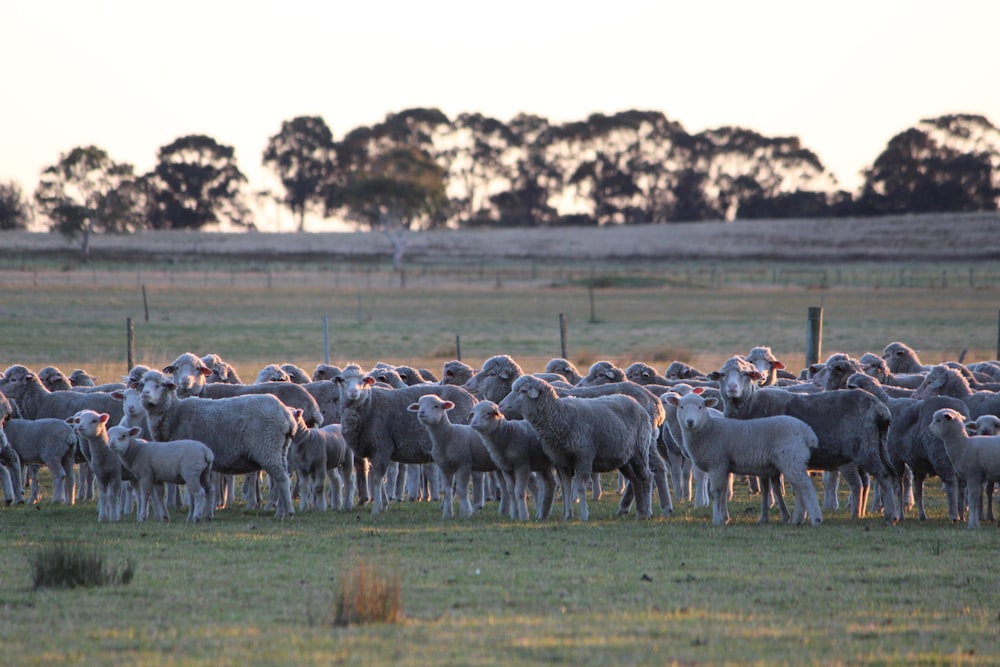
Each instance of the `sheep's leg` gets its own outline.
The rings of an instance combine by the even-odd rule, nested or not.
[[[838,494],[841,475],[839,470],[823,471],[822,476],[824,491],[823,509],[830,511],[839,509],[839,498]]]
[[[64,476],[65,474],[61,460],[51,458],[45,461],[45,465],[50,469],[53,477],[53,495],[52,504],[67,504],[64,495],[65,491]],[[36,469],[36,477],[37,475],[37,467]]]
[[[709,478],[705,473],[696,467],[693,467],[693,478],[695,486],[694,505],[696,508],[703,507],[708,507],[710,504],[709,489]]]
[[[600,473],[596,472],[592,472],[588,477],[592,487],[592,497],[594,501],[598,501],[602,498],[603,492],[601,481]],[[621,493],[622,486],[619,482],[619,493]]]
[[[152,486],[152,502],[159,519],[165,523],[169,523],[170,517],[165,496],[170,492],[163,483],[154,483]]]
[[[580,517],[581,521],[589,521],[589,509],[586,495],[586,487],[587,481],[592,479],[592,471],[588,465],[579,464],[575,470],[572,481],[572,485],[568,491],[569,495],[580,503]],[[568,493],[564,488],[564,494]]]
[[[371,488],[371,484],[369,477],[370,460],[364,457],[359,456],[355,456],[353,464],[355,471],[356,485],[358,496],[358,505],[362,506],[372,501]]]
[[[751,475],[746,476],[748,484],[749,493],[752,495],[762,492],[764,485],[760,477]]]
[[[416,466],[407,465],[406,482],[405,496],[408,501],[413,502],[418,502],[421,498],[423,482],[420,468]]]
[[[482,510],[485,504],[486,486],[486,476],[480,472],[472,472],[470,469],[470,475],[473,493],[471,505],[472,511],[478,511]]]
[[[455,473],[455,482],[456,490],[459,500],[460,516],[464,518],[470,517],[477,509],[470,500],[470,480],[475,488],[474,476],[470,467],[462,467]],[[479,488],[482,489],[482,476],[480,473],[479,478]]]
[[[780,473],[770,478],[769,483],[769,493],[765,495],[769,501],[773,499],[773,503],[778,506],[781,517],[783,523],[789,523],[791,516],[784,501],[784,476]]]
[[[387,501],[383,488],[384,479],[389,466],[389,460],[384,460],[381,456],[377,459],[373,459],[368,473],[369,485],[369,494],[373,505],[372,514],[378,514],[386,509]]]
[[[14,485],[12,481],[10,472],[6,466],[0,466],[0,482],[2,482],[3,489],[6,505],[12,505],[15,501]]]
[[[326,476],[325,463],[318,470],[314,471],[313,478],[313,499],[314,507],[317,511],[324,512],[327,510],[327,505],[325,485]]]
[[[674,509],[669,486],[667,479],[667,469],[666,464],[656,451],[655,447],[651,447],[649,455],[649,465],[657,491],[662,517],[669,517]]]
[[[927,517],[924,504],[924,483],[927,476],[925,473],[914,472],[912,476],[911,491],[912,491],[914,500],[913,505],[916,509],[919,521],[926,521]],[[948,499],[948,508],[949,516],[954,521],[954,515],[956,500],[953,496],[954,487],[945,482],[945,488]],[[953,487],[949,490],[949,486]]]
[[[509,476],[509,486],[511,490],[512,503],[511,501],[512,517],[525,522],[529,517],[527,505],[527,495],[531,474],[530,469],[527,465],[518,467],[514,470],[513,474]],[[539,501],[536,495],[536,509],[539,505]]]
[[[973,529],[978,528],[980,524],[981,509],[983,490],[983,484],[978,479],[968,478],[966,481],[966,493],[968,508],[968,528]]]
[[[340,470],[344,485],[343,494],[343,502],[341,506],[343,510],[352,510],[354,506],[354,499],[356,491],[356,482],[354,472],[353,463],[346,462],[342,466]]]
[[[556,482],[555,473],[551,467],[538,472],[541,483],[541,489],[538,496],[536,496],[536,518],[541,519],[548,519],[551,515],[552,506],[554,502],[556,491]]]
[[[895,480],[890,471],[886,471],[876,478],[878,487],[881,492],[882,502],[884,509],[884,521],[891,524],[896,524],[900,519],[900,515],[895,495],[893,491],[895,484]]]
[[[759,484],[758,492],[760,495],[760,507],[758,524],[764,524],[769,523],[769,517],[770,505],[769,501],[770,495],[770,478],[762,477],[753,477],[753,479],[757,479]]]
[[[985,521],[993,521],[995,520],[993,508],[993,497],[996,485],[994,481],[988,481],[985,486]]]
[[[904,508],[907,510],[912,509],[915,502],[915,497],[913,487],[914,475],[909,466],[905,466],[903,474],[901,475],[902,491],[900,502],[900,517]]]
[[[291,482],[285,467],[284,456],[269,462],[262,468],[269,474],[272,481],[270,492],[274,497],[276,509],[275,518],[280,519],[289,518],[295,514],[291,493]]]
[[[783,474],[793,486],[796,503],[795,514],[793,521],[794,525],[799,525],[804,521],[805,515],[809,516],[812,525],[819,525],[823,519],[815,488],[807,469],[803,466],[801,470],[784,470]]]
[[[728,511],[728,495],[727,490],[728,484],[728,480],[730,476],[728,472],[718,472],[710,475],[709,482],[710,487],[709,491],[712,502],[713,514],[713,525],[724,525],[728,523],[730,519]]]
[[[446,471],[442,468],[441,473],[444,483],[443,487],[442,510],[442,519],[452,519],[454,515],[454,510],[453,506],[454,500],[455,476],[454,472]]]

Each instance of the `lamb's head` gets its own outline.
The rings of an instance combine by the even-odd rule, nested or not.
[[[420,371],[412,367],[404,365],[395,366],[393,370],[400,378],[403,383],[408,386],[424,383],[425,380]]]
[[[691,379],[697,376],[698,372],[695,368],[684,362],[675,360],[668,365],[664,372],[664,376],[669,380],[673,381]]]
[[[734,356],[725,362],[719,371],[714,371],[708,374],[709,379],[718,382],[720,390],[726,398],[738,400],[750,397],[764,375],[753,365],[740,356]]]
[[[530,414],[534,406],[538,404],[540,400],[546,398],[557,399],[557,394],[552,385],[540,378],[529,375],[523,375],[515,380],[509,393],[502,399],[498,405],[499,410],[504,414],[513,413],[524,415]]]
[[[109,417],[108,413],[98,413],[92,410],[81,410],[71,417],[65,419],[66,423],[72,426],[75,432],[80,436],[88,439],[92,439],[102,435],[107,431],[106,427]]]
[[[234,371],[232,367],[217,354],[212,353],[202,356],[202,362],[209,368],[211,372],[205,379],[205,383],[229,383],[233,382],[232,375]]]
[[[172,400],[172,396],[177,397],[178,386],[171,376],[155,370],[151,370],[144,374],[139,386],[140,396],[143,408],[148,412],[160,410]]]
[[[442,422],[446,422],[450,421],[446,413],[454,408],[455,404],[451,401],[445,400],[434,394],[427,394],[420,397],[417,402],[409,405],[406,410],[415,413],[419,421],[426,426],[433,426]]]
[[[915,351],[904,343],[896,341],[891,343],[884,348],[882,358],[886,361],[889,371],[895,374],[904,373],[920,372],[922,369],[922,365]]]
[[[663,396],[665,402],[675,408],[677,422],[684,431],[695,432],[701,429],[708,419],[713,418],[710,409],[718,403],[714,397],[706,397],[696,391],[692,391],[682,396],[669,392]]]
[[[863,372],[855,372],[848,377],[845,384],[846,388],[851,389],[861,389],[873,393],[874,388],[880,384],[877,379]]]
[[[71,389],[72,385],[68,377],[59,369],[53,366],[47,366],[39,370],[38,375],[40,382],[50,391],[58,391]]]
[[[37,390],[48,391],[38,378],[36,374],[26,367],[22,365],[14,365],[7,368],[0,380],[0,390],[10,398],[16,401],[20,401],[22,396],[31,389]]]
[[[369,375],[377,381],[395,388],[402,388],[408,386],[398,372],[392,368],[379,367],[372,370]]]
[[[751,349],[749,354],[744,358],[760,371],[763,376],[761,383],[766,384],[772,384],[776,376],[778,370],[784,370],[785,366],[773,353],[770,347],[766,346],[758,346]]]
[[[141,428],[133,426],[131,427],[116,425],[107,429],[108,441],[108,445],[110,449],[120,456],[125,456],[133,439],[139,437],[142,433]]]
[[[966,429],[969,435],[986,435],[991,436],[1000,434],[1000,417],[990,414],[986,414],[978,417],[975,421],[966,422]]]
[[[478,432],[483,433],[490,433],[496,430],[499,426],[504,417],[496,403],[489,401],[480,401],[474,405],[469,418],[469,426]]]
[[[146,413],[142,403],[141,395],[138,389],[132,387],[128,387],[123,390],[116,390],[111,392],[111,396],[117,400],[123,401],[123,411],[126,421],[129,425],[137,425],[142,423],[142,420],[146,418]]]
[[[480,371],[466,382],[465,388],[482,399],[497,402],[502,400],[510,391],[514,382],[525,374],[520,366],[508,355],[498,355],[485,360]]]
[[[177,388],[177,393],[180,398],[200,395],[204,387],[206,378],[212,374],[212,370],[195,354],[189,352],[181,355],[171,364],[164,368],[163,372],[172,375]]]
[[[0,428],[11,418],[15,415],[15,411],[14,407],[5,394],[0,393]],[[2,435],[2,431],[0,431],[0,437],[6,437]],[[2,444],[2,440],[0,440],[0,444]]]
[[[935,412],[927,429],[934,435],[944,441],[947,447],[951,438],[953,438],[957,435],[966,435],[965,419],[963,415],[956,410],[949,408],[942,408]]]
[[[621,382],[626,380],[625,371],[617,367],[611,361],[598,361],[591,366],[587,375],[576,384],[581,387],[597,386],[605,384]]]
[[[376,381],[371,375],[367,374],[356,364],[350,364],[333,380],[339,387],[341,409],[345,410],[356,406],[369,394],[369,390]]]

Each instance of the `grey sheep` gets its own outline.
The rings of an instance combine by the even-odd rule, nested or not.
[[[382,491],[382,483],[391,462],[406,463],[432,463],[431,443],[427,432],[413,414],[405,409],[422,395],[431,393],[456,403],[457,415],[468,415],[475,400],[470,393],[460,387],[431,385],[393,389],[376,387],[374,378],[364,373],[357,364],[349,364],[335,380],[339,388],[342,432],[356,459],[368,459],[371,464],[368,495],[373,499],[373,515],[385,510],[385,498]]]
[[[202,356],[202,362],[209,368],[211,372],[206,378],[207,383],[243,384],[243,383],[234,367],[217,354],[212,353]]]
[[[869,352],[864,354],[858,359],[862,372],[875,378],[887,391],[890,395],[897,396],[903,395],[890,388],[902,388],[907,390],[906,396],[923,381],[925,373],[903,374],[898,375],[890,371],[886,360],[880,356]]]
[[[138,490],[137,521],[141,523],[147,518],[150,497],[156,509],[156,514],[165,522],[169,522],[169,513],[164,502],[164,483],[185,484],[189,498],[188,522],[196,522],[212,518],[212,466],[215,455],[203,442],[188,439],[163,442],[150,441],[140,438],[142,430],[138,427],[113,426],[107,429],[108,445],[119,458],[123,466],[129,470],[135,478]]]
[[[22,468],[29,466],[44,465],[49,468],[53,481],[52,503],[72,504],[74,496],[74,464],[77,439],[72,427],[66,424],[62,419],[44,418],[39,420],[8,419],[3,427],[6,441],[13,450]],[[31,502],[36,502],[40,496],[38,476],[34,475],[31,480]],[[21,481],[19,476],[15,483],[12,482],[16,496],[21,499]]]
[[[38,377],[42,384],[50,391],[67,391],[71,389],[73,385],[71,384],[69,379],[59,368],[52,366],[46,366],[38,371]]]
[[[15,365],[8,368],[0,380],[0,390],[17,404],[18,413],[22,418],[31,420],[44,418],[65,419],[74,415],[81,410],[89,409],[110,414],[114,422],[119,421],[123,415],[121,404],[108,394],[103,392],[85,393],[70,391],[51,392],[42,384],[37,375],[22,365]]]
[[[269,364],[260,370],[253,384],[261,384],[267,382],[291,382],[289,374],[278,364]]]
[[[215,454],[214,469],[222,474],[245,474],[265,470],[272,478],[271,492],[276,502],[276,518],[287,518],[294,514],[286,465],[287,451],[297,426],[291,410],[275,397],[268,394],[239,396],[226,399],[207,399],[194,397],[182,400],[178,396],[176,383],[169,376],[157,371],[148,371],[142,380],[141,395],[152,437],[158,441],[189,439],[203,441]]]
[[[457,491],[461,517],[470,517],[473,512],[473,506],[469,499],[469,488],[473,473],[493,472],[498,470],[497,466],[477,432],[466,424],[453,424],[447,413],[457,407],[455,403],[433,394],[426,394],[407,406],[407,410],[415,415],[426,430],[431,442],[431,456],[443,476],[442,519],[449,519],[454,517],[454,496]],[[509,495],[502,489],[501,513],[508,512]]]
[[[1000,436],[974,435],[967,434],[964,416],[957,411],[945,408],[935,412],[930,427],[931,432],[941,438],[957,473],[966,483],[966,497],[968,508],[968,529],[976,528],[980,525],[984,484],[988,482],[1000,482]]]
[[[704,373],[696,368],[686,363],[679,361],[674,361],[668,365],[663,374],[665,378],[673,382],[691,380],[706,377]]]
[[[587,374],[575,385],[579,387],[590,387],[604,384],[622,382],[626,380],[625,371],[609,361],[597,361],[590,368]]]
[[[115,453],[110,449],[106,424],[109,420],[108,413],[98,413],[92,410],[81,410],[72,417],[66,418],[66,423],[72,426],[78,436],[85,444],[91,469],[98,487],[98,522],[119,522],[121,511],[120,506],[123,474],[121,461]]]
[[[987,414],[1000,415],[1000,393],[986,390],[980,391],[973,391],[965,377],[957,370],[945,365],[932,366],[919,387],[913,392],[912,397],[916,399],[924,399],[934,396],[950,396],[961,400],[968,406],[969,418],[974,420],[983,415]]]
[[[785,370],[785,366],[773,353],[771,348],[767,346],[758,346],[752,348],[749,353],[745,358],[748,362],[752,364],[764,375],[760,381],[761,386],[774,386],[778,384],[779,376],[781,372]]]
[[[477,373],[465,383],[464,388],[479,398],[499,403],[510,391],[515,380],[525,374],[520,365],[510,355],[496,355],[487,359]],[[545,373],[537,375],[552,383],[562,382],[566,379],[558,373]]]
[[[728,522],[728,480],[731,473],[757,476],[763,479],[770,479],[780,474],[793,486],[796,502],[792,523],[801,524],[807,514],[813,526],[822,523],[822,515],[813,485],[808,472],[808,463],[818,444],[817,436],[804,421],[790,416],[780,415],[743,420],[711,416],[709,411],[717,402],[714,397],[705,398],[695,391],[682,396],[667,394],[665,401],[677,408],[677,418],[682,434],[685,449],[692,457],[694,465],[708,474],[713,505],[713,523],[719,526]],[[769,499],[761,495],[761,521],[767,521]]]
[[[709,377],[718,380],[727,418],[747,419],[782,414],[796,417],[809,424],[819,438],[819,447],[811,452],[810,465],[811,469],[834,470],[851,463],[874,476],[881,488],[886,522],[897,523],[900,517],[895,498],[896,476],[887,449],[887,438],[891,417],[888,407],[869,393],[856,389],[806,394],[796,394],[777,388],[758,386],[761,374],[756,368],[740,357],[731,357],[718,372],[711,373]],[[848,478],[851,489],[851,511],[854,518],[863,516],[867,502],[860,480]]]
[[[82,369],[74,369],[69,375],[68,379],[72,387],[93,387],[97,386],[96,377],[88,373]]]
[[[503,473],[511,499],[512,517],[519,520],[528,520],[526,497],[532,472],[537,473],[542,483],[542,488],[536,498],[536,519],[549,518],[555,494],[555,477],[553,463],[545,454],[537,434],[530,424],[522,420],[507,420],[496,404],[491,401],[479,401],[472,409],[469,426],[476,431],[497,467]]]
[[[325,423],[325,417],[316,400],[304,386],[289,382],[263,382],[258,384],[240,385],[221,383],[213,383],[204,385],[199,396],[202,398],[213,399],[230,398],[240,396],[263,394],[273,395],[289,408],[302,410],[304,420],[309,427],[319,426]]]
[[[592,398],[559,397],[554,387],[543,379],[531,376],[522,376],[515,381],[510,394],[498,404],[500,411],[517,410],[537,432],[545,452],[558,470],[563,489],[565,519],[573,518],[572,505],[574,497],[580,502],[580,518],[585,521],[589,516],[584,486],[594,472],[620,470],[633,487],[638,516],[646,518],[651,516],[651,476],[649,464],[650,447],[655,435],[653,423],[645,409],[632,397],[620,393]]]
[[[583,377],[575,365],[564,358],[553,358],[545,365],[545,372],[557,374],[563,376],[569,384],[576,385]]]
[[[442,376],[438,384],[463,386],[473,375],[475,371],[472,367],[459,360],[453,360],[443,363]]]
[[[312,381],[310,376],[303,368],[291,363],[285,363],[281,365],[281,369],[287,374],[290,382],[301,385]]]
[[[665,385],[672,384],[670,380],[656,372],[654,368],[645,363],[637,362],[628,366],[625,370],[626,379],[641,385]]]
[[[930,368],[922,364],[915,350],[903,343],[897,341],[889,344],[883,349],[882,357],[886,362],[890,372],[895,374],[914,373],[923,373]]]
[[[308,428],[302,418],[300,410],[294,410],[299,427],[292,439],[288,455],[289,468],[295,471],[299,478],[300,498],[300,510],[313,509],[325,512],[328,506],[325,482],[330,480],[330,508],[337,510],[351,510],[354,505],[355,488],[354,483],[354,455],[343,438],[339,424]]]
[[[169,365],[163,368],[163,373],[173,376],[173,381],[176,385],[177,397],[186,398],[192,396],[201,396],[206,382],[206,378],[212,375],[213,371],[202,359],[192,352],[184,352]]]
[[[343,370],[339,367],[334,365],[324,364],[318,364],[313,373],[311,378],[313,382],[328,381],[333,381]]]

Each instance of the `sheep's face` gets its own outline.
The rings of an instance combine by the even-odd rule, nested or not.
[[[141,429],[137,427],[133,427],[113,426],[107,430],[109,448],[121,456],[126,454],[133,439],[141,434]]]
[[[90,439],[98,437],[106,430],[106,424],[109,418],[108,413],[100,413],[90,410],[83,410],[78,412],[72,417],[66,419],[66,422],[71,425],[76,433],[81,436]]]
[[[410,404],[407,409],[411,412],[414,412],[420,422],[426,425],[434,425],[448,420],[447,412],[454,408],[455,403],[443,399],[433,394],[429,394],[421,397],[417,403]]]
[[[178,387],[176,383],[168,376],[162,373],[155,371],[149,371],[144,375],[140,385],[140,397],[143,408],[147,410],[163,405],[167,400],[170,393],[177,391]]]
[[[753,365],[740,359],[730,359],[720,370],[709,375],[710,379],[716,380],[719,384],[720,389],[726,397],[732,398],[737,400],[748,396],[763,376]]]
[[[971,435],[986,435],[991,436],[1000,434],[1000,417],[993,415],[982,415],[973,422],[966,423],[966,430]]]
[[[344,372],[337,376],[335,382],[339,385],[342,406],[340,407],[345,408],[358,401],[364,396],[366,391],[375,383],[375,379],[369,375],[363,375],[358,367],[351,365]]]
[[[123,412],[127,415],[130,424],[137,424],[146,416],[140,393],[137,389],[132,388],[128,388],[121,393],[123,404]],[[117,391],[111,395],[117,396]]]
[[[469,426],[475,430],[481,432],[490,432],[496,429],[503,418],[503,415],[496,404],[491,401],[482,401],[475,404],[469,417]]]
[[[699,393],[691,392],[683,396],[667,393],[666,398],[668,404],[676,408],[676,418],[682,430],[694,432],[698,430],[711,418],[709,410],[715,403],[715,399],[702,397]]]
[[[466,383],[465,388],[485,400],[499,401],[509,393],[512,382],[522,375],[521,369],[509,357],[489,358],[483,365],[482,369]]]
[[[186,397],[200,394],[206,378],[212,374],[212,370],[198,357],[191,353],[184,353],[170,365],[164,368],[163,372],[172,376],[177,388],[178,397]]]
[[[913,392],[912,397],[916,399],[924,399],[941,395],[949,381],[949,375],[953,374],[958,375],[954,371],[943,366],[935,366],[930,370],[921,383]]]
[[[949,435],[961,432],[965,433],[965,423],[963,415],[957,411],[949,408],[943,408],[935,412],[927,429],[934,435],[948,443]]]
[[[511,413],[524,414],[530,410],[530,406],[538,401],[543,394],[543,387],[548,386],[543,380],[530,376],[522,376],[514,382],[509,393],[502,399],[498,406],[499,410],[504,414]]]
[[[256,379],[256,383],[259,384],[267,382],[289,382],[290,380],[289,375],[277,365],[271,364],[262,369],[259,373]]]

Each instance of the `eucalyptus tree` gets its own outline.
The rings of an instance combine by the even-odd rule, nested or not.
[[[270,137],[263,154],[263,165],[272,167],[280,179],[285,190],[283,202],[298,220],[298,231],[303,232],[305,228],[305,214],[310,205],[322,204],[324,186],[333,168],[333,134],[321,116],[301,116],[282,123],[280,132]]]
[[[31,209],[18,182],[11,180],[0,184],[0,230],[22,230],[26,229],[31,219]]]

